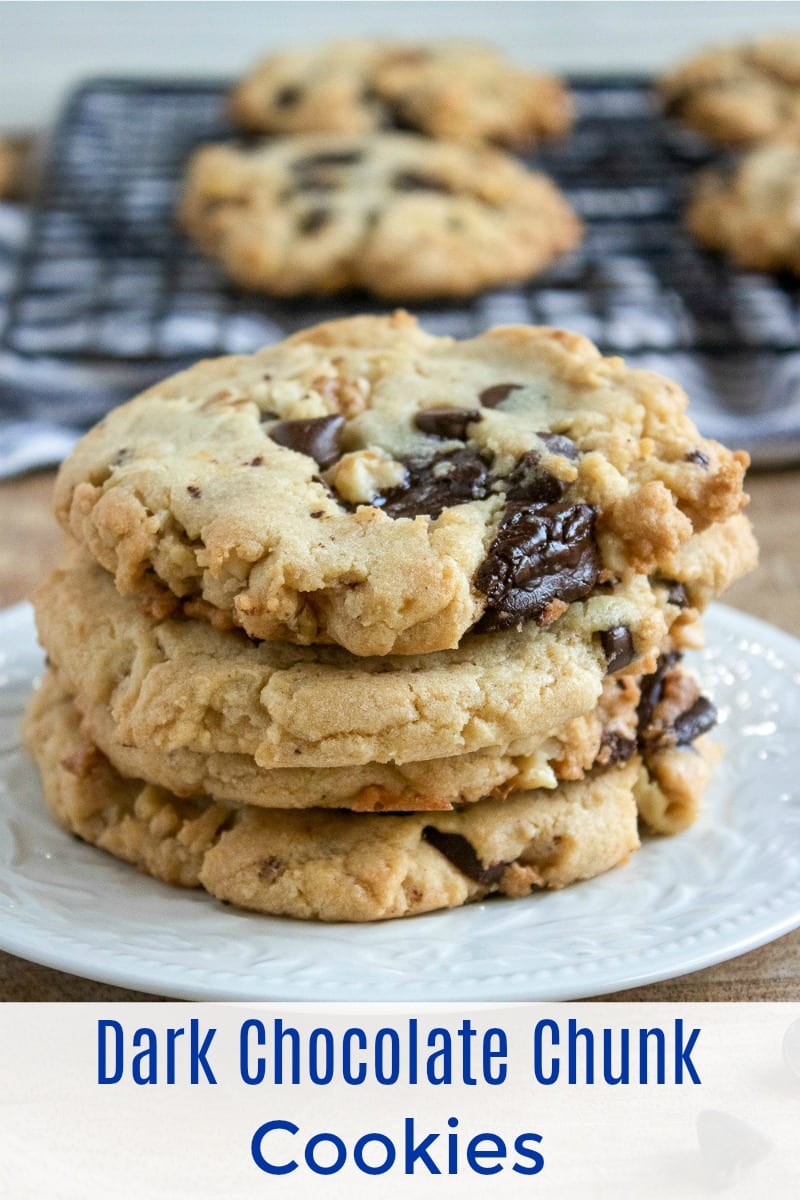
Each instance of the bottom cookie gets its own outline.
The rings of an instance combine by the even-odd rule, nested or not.
[[[390,815],[313,810],[297,811],[265,810],[250,806],[234,809],[206,799],[180,799],[161,788],[121,776],[81,730],[80,718],[68,693],[50,688],[34,696],[24,725],[24,741],[39,765],[48,804],[55,818],[71,832],[167,882],[189,887],[201,886],[218,898],[258,912],[329,921],[364,921],[406,916],[459,905],[496,893],[519,897],[541,888],[556,888],[601,874],[625,860],[638,846],[636,791],[647,775],[638,757],[549,791],[521,793],[504,800],[481,801],[460,812]],[[701,757],[690,750],[682,752],[699,762]]]

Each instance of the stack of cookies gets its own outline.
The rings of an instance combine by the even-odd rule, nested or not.
[[[572,120],[568,93],[559,80],[519,68],[492,47],[449,40],[431,45],[348,40],[308,50],[283,51],[264,60],[232,91],[229,116],[250,140],[201,148],[190,164],[180,212],[181,223],[198,245],[239,286],[281,296],[359,289],[392,299],[466,297],[492,286],[524,282],[581,241],[581,224],[554,183],[500,148],[526,148],[566,132]]]
[[[700,641],[699,613],[756,558],[741,491],[746,458],[700,436],[684,412],[686,397],[673,383],[601,356],[586,339],[549,328],[504,327],[463,342],[427,335],[405,313],[330,322],[253,355],[203,362],[118,408],[87,434],[61,468],[56,491],[56,513],[67,535],[63,561],[34,597],[48,668],[26,718],[26,742],[39,764],[50,809],[66,829],[157,876],[260,912],[341,921],[393,918],[457,905],[498,892],[515,897],[589,878],[624,861],[639,845],[639,826],[674,834],[694,820],[713,757],[705,738],[715,713],[680,657]]]

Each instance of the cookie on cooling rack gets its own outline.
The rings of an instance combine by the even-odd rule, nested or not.
[[[519,282],[537,274],[580,240],[581,225],[554,184],[500,151],[436,142],[415,135],[384,133],[359,137],[303,137],[266,142],[254,149],[221,144],[200,149],[190,164],[180,212],[181,223],[202,250],[217,261],[228,276],[243,287],[286,296],[363,288],[381,297],[411,299],[470,296],[492,285]]]
[[[347,41],[330,43],[316,48],[284,50],[265,59],[237,86],[231,96],[230,111],[235,122],[246,129],[274,133],[335,133],[360,134],[398,126],[447,140],[476,143],[490,142],[519,147],[564,133],[571,124],[571,107],[567,90],[557,79],[523,69],[489,45],[454,40],[423,44],[395,44],[379,41]]]
[[[712,48],[701,53],[663,76],[657,84],[667,112],[712,140],[726,145],[743,146],[777,138],[800,140],[800,34],[786,33],[766,36],[749,42]]]
[[[800,275],[800,146],[789,143],[770,143],[746,153],[737,163],[726,168],[712,169],[701,174],[686,216],[689,229],[706,247],[726,253],[739,266],[763,272],[790,272]]]

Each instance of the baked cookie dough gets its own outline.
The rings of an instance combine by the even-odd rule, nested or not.
[[[339,648],[252,642],[238,630],[218,630],[208,623],[175,615],[162,619],[144,610],[135,596],[120,597],[110,576],[90,561],[79,558],[54,572],[33,596],[39,635],[49,657],[73,690],[84,715],[99,706],[108,710],[116,740],[144,752],[245,755],[260,768],[339,767],[375,763],[410,763],[488,750],[518,754],[534,751],[573,719],[595,710],[607,675],[640,674],[654,670],[669,614],[642,576],[575,604],[547,629],[530,622],[523,630],[469,637],[457,649],[427,655],[355,659]]]
[[[187,887],[201,886],[219,899],[263,913],[329,921],[367,921],[412,915],[457,906],[496,893],[519,897],[541,888],[556,888],[603,873],[624,860],[639,847],[634,789],[641,770],[638,760],[599,771],[579,782],[564,784],[552,791],[521,793],[507,799],[482,801],[457,812],[397,816],[313,810],[284,812],[248,806],[234,810],[206,799],[179,799],[163,789],[121,776],[81,731],[78,714],[68,697],[42,691],[34,697],[25,725],[25,742],[38,764],[49,809],[64,828],[162,880]]]
[[[770,34],[747,43],[710,48],[663,76],[658,86],[667,112],[716,142],[734,146],[749,145],[778,138],[800,140],[800,34]]]
[[[800,275],[800,146],[784,142],[765,145],[749,152],[727,169],[712,169],[701,174],[687,213],[687,226],[706,247],[726,253],[738,266],[764,272],[787,271]]]
[[[675,798],[669,831],[677,831],[678,812],[687,823],[696,815],[695,796],[680,785],[683,751],[712,727],[716,714],[713,706],[701,695],[696,680],[680,666],[677,653],[662,655],[655,672],[645,677],[612,675],[606,678],[598,705],[591,713],[573,719],[538,746],[501,753],[483,751],[414,763],[372,763],[350,767],[261,769],[248,755],[184,750],[162,751],[152,746],[139,748],[119,739],[111,711],[103,704],[74,701],[79,686],[70,684],[64,675],[48,669],[41,686],[51,697],[62,691],[76,704],[82,731],[124,777],[142,779],[184,797],[203,795],[232,806],[249,804],[270,808],[342,808],[362,812],[445,811],[491,797],[501,799],[513,792],[557,787],[560,781],[580,779],[594,768],[625,762],[638,751],[652,776],[673,768],[678,771],[678,786],[665,788]],[[650,824],[662,829],[664,815],[657,812]]]
[[[308,644],[337,643],[357,655],[421,654],[456,647],[466,633],[545,627],[603,589],[626,588],[634,573],[667,578],[697,536],[736,516],[745,501],[741,486],[748,457],[702,437],[685,413],[686,396],[674,383],[601,354],[582,336],[546,328],[502,327],[465,342],[427,335],[409,315],[362,317],[324,324],[251,356],[201,362],[112,412],[82,439],[59,471],[55,510],[63,525],[115,579],[120,592],[146,594],[164,585],[190,606],[191,615],[240,626],[253,638]],[[736,562],[752,557],[752,540],[743,519],[728,540]],[[710,584],[695,568],[683,602],[697,603]]]
[[[422,44],[395,44],[379,41],[340,41],[308,49],[286,49],[261,61],[233,91],[229,107],[233,120],[245,129],[273,133],[327,133],[362,134],[396,126],[414,129],[433,137],[471,143],[492,142],[521,147],[567,132],[573,118],[568,92],[558,79],[520,68],[491,46],[454,40]]]
[[[365,136],[284,138],[252,147],[217,145],[204,147],[191,159],[180,210],[180,222],[203,252],[215,260],[230,278],[243,287],[282,296],[364,289],[380,297],[403,300],[470,296],[494,285],[515,283],[531,278],[580,241],[582,227],[563,196],[551,181],[500,151],[436,142],[416,135],[385,133]]]

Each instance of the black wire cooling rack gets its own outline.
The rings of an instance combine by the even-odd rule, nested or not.
[[[661,117],[643,77],[571,79],[579,117],[573,134],[530,159],[560,183],[588,230],[582,247],[527,286],[493,290],[469,302],[419,305],[414,307],[429,331],[467,337],[495,324],[539,322],[584,332],[604,350],[671,374],[689,388],[707,430],[723,437],[729,430],[714,426],[714,413],[751,423],[745,443],[767,432],[778,445],[789,408],[800,425],[800,288],[790,281],[739,271],[697,247],[679,218],[694,174],[712,158],[709,145]],[[153,364],[154,377],[201,356],[252,350],[309,324],[357,312],[387,310],[364,295],[281,301],[239,292],[178,233],[173,217],[185,162],[196,145],[235,135],[224,118],[224,81],[178,82],[109,79],[88,82],[72,96],[54,135],[27,245],[9,301],[2,345],[21,356]]]

